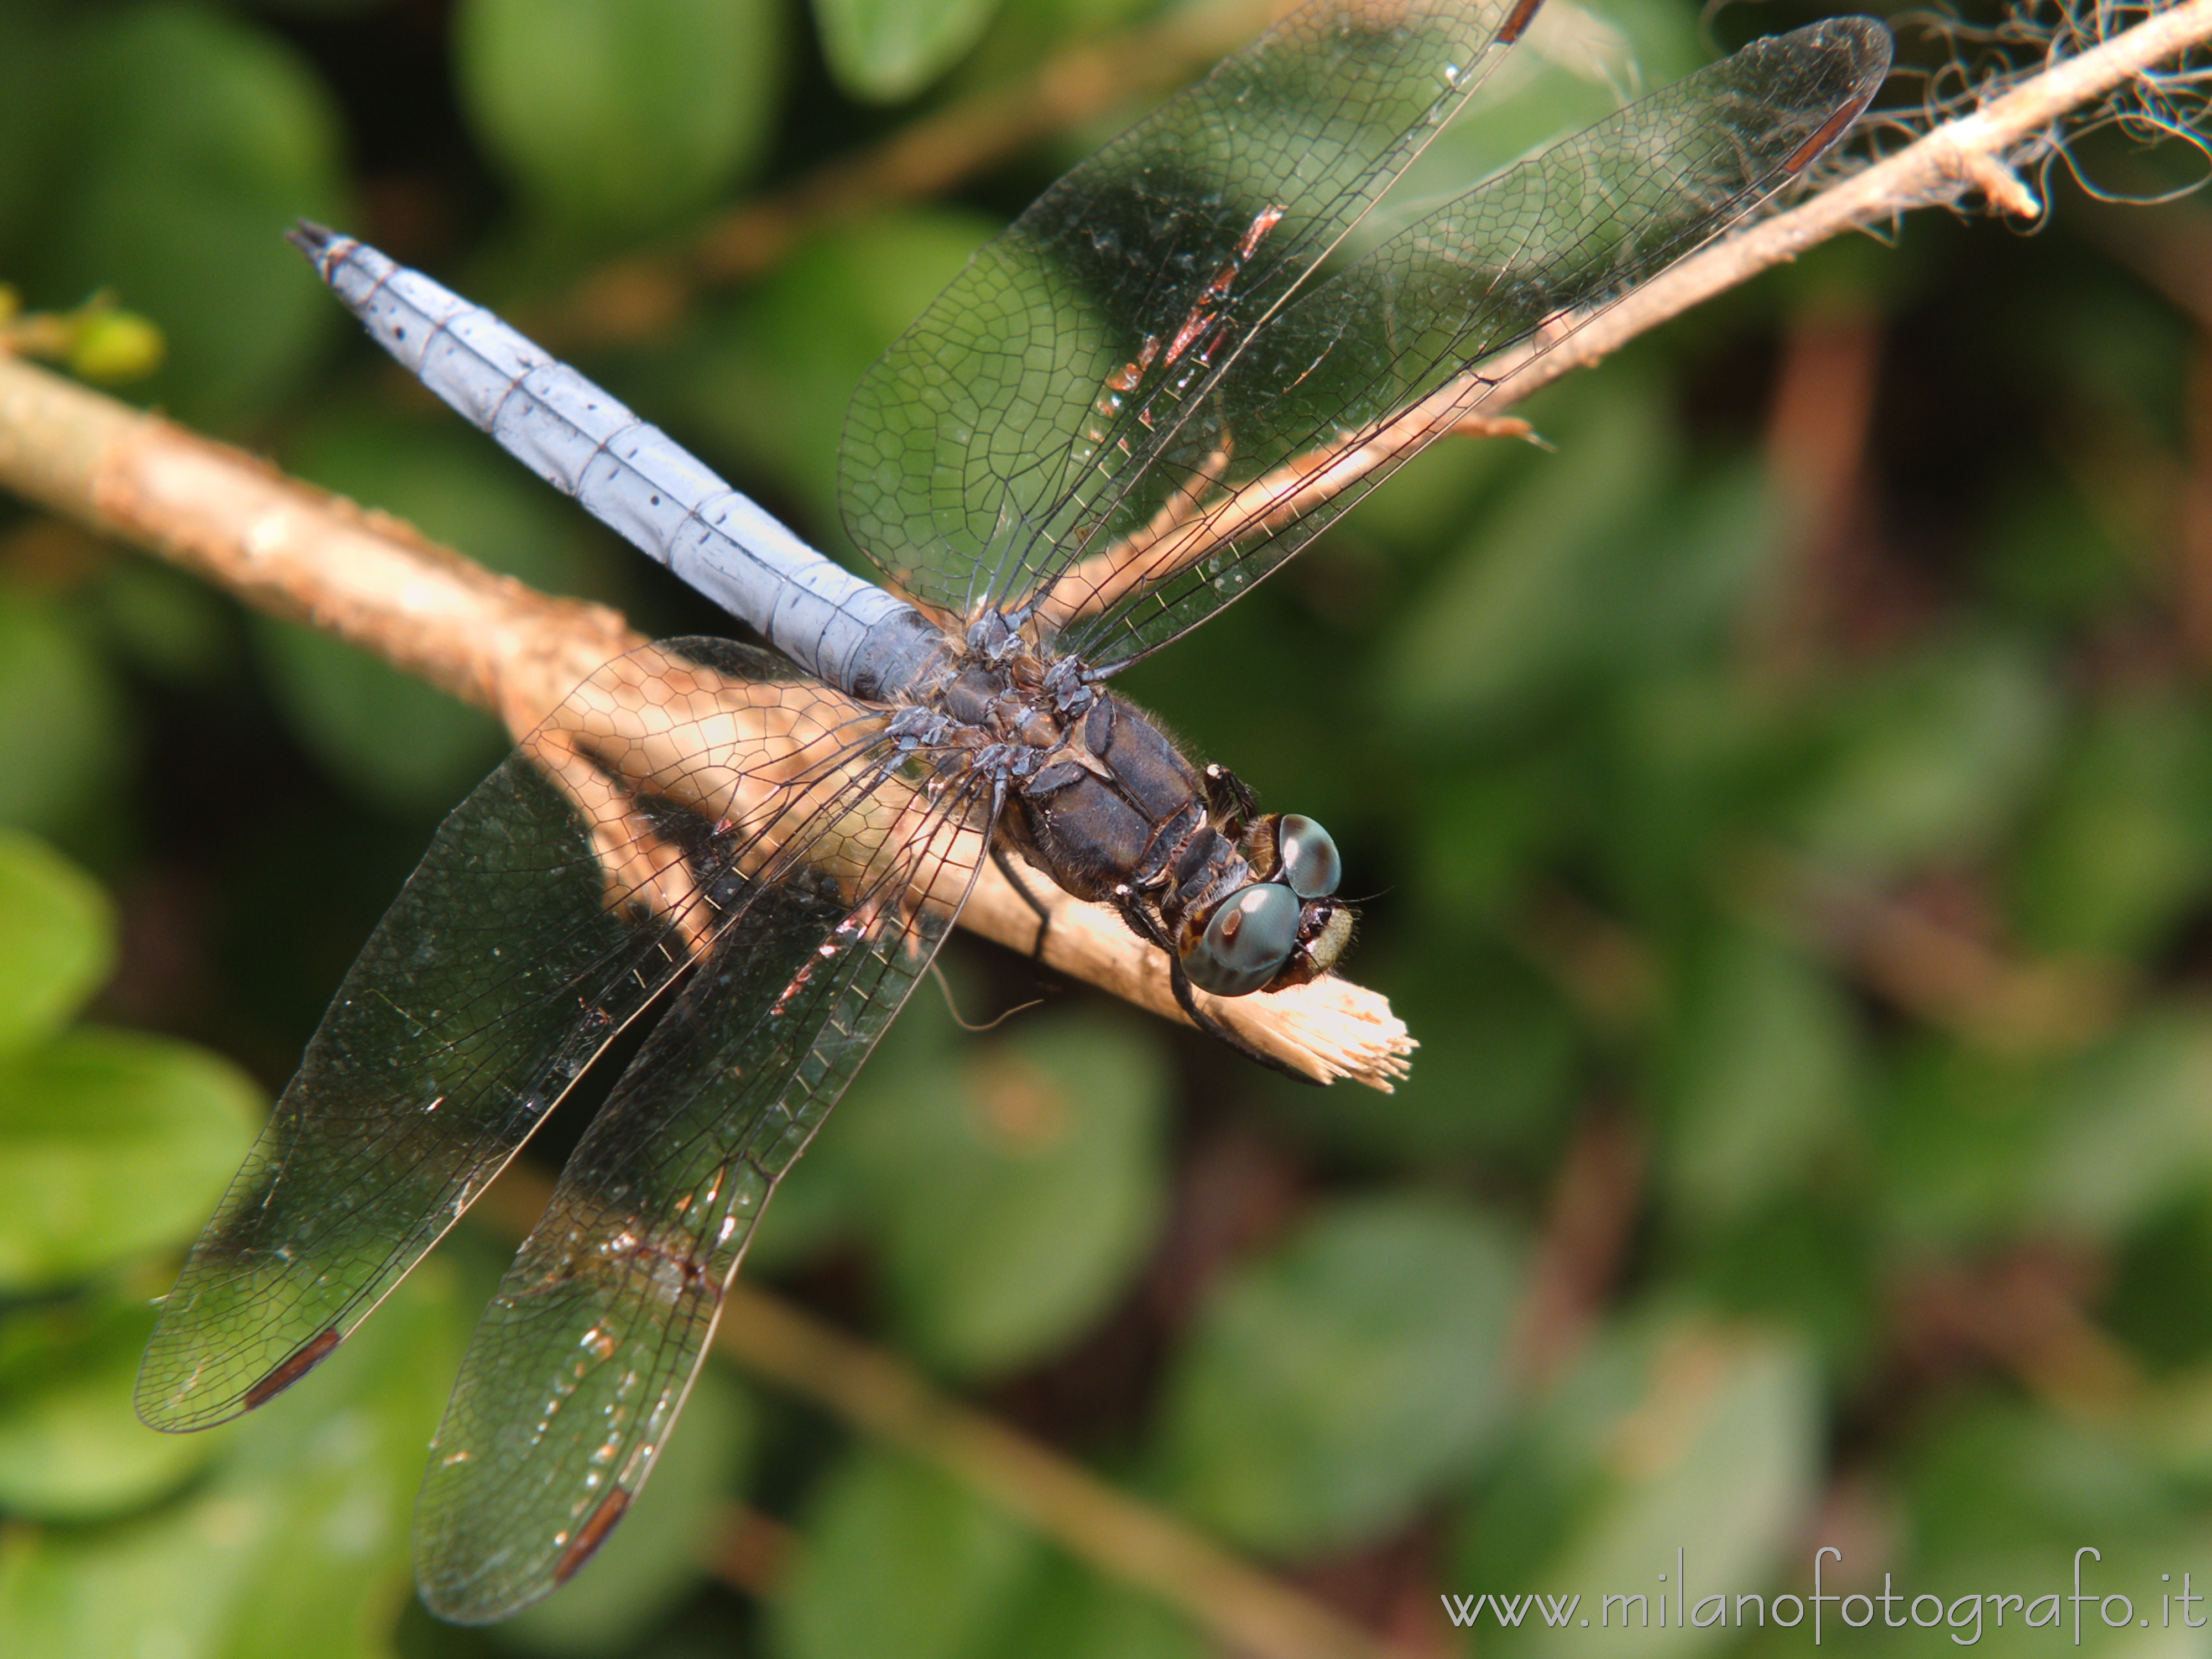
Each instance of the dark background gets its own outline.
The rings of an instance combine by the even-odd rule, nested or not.
[[[2156,1598],[2212,1567],[2212,379],[2203,209],[2092,201],[2057,169],[2039,233],[1936,214],[1817,250],[1550,391],[1525,410],[1551,445],[1440,445],[1256,593],[1123,682],[1204,755],[1335,831],[1364,918],[1348,972],[1389,997],[1423,1045],[1397,1093],[1306,1089],[966,938],[945,959],[969,1019],[1042,998],[986,1036],[963,1034],[925,990],[779,1198],[747,1272],[1416,1651],[1455,1651],[1438,1593],[1656,1591],[1682,1549],[1693,1591],[1808,1592],[1813,1550],[1834,1546],[1826,1585],[1960,1595],[2068,1592],[2075,1548],[2154,1626],[2087,1641],[2171,1643]],[[818,1403],[712,1368],[653,1488],[600,1563],[544,1610],[489,1635],[434,1626],[406,1593],[406,1513],[455,1359],[509,1238],[466,1227],[324,1372],[246,1424],[179,1441],[138,1429],[127,1391],[157,1296],[361,943],[446,811],[501,751],[490,721],[139,555],[4,501],[0,508],[0,1651],[50,1656],[408,1653],[1182,1656],[1211,1650],[1182,1617],[1058,1552],[959,1480],[874,1445]],[[384,364],[278,237],[302,213],[356,232],[523,320],[815,538],[836,546],[835,441],[853,380],[984,236],[1145,104],[1107,102],[988,152],[957,184],[830,213],[804,181],[1150,21],[1140,0],[869,6],[849,0],[522,0],[0,4],[0,275],[33,309],[67,310],[101,288],[162,331],[167,364],[125,391],[550,590],[605,599],[653,633],[716,631],[715,615],[524,474]],[[1579,13],[1555,8],[1418,186],[1439,191],[1811,9],[1626,0]],[[611,260],[680,275],[698,230],[759,199],[802,204],[718,274],[598,315]],[[2142,197],[2191,178],[2185,144],[2139,151],[2106,131],[2080,147],[2100,191]],[[1612,1633],[1642,1650],[1796,1650],[1808,1631]],[[1149,46],[1106,62],[1170,83],[1206,66]],[[580,1098],[532,1150],[551,1169],[588,1105]],[[1952,48],[1907,31],[1905,63],[1937,68]]]

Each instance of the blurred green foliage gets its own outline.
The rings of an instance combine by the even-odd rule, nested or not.
[[[972,46],[994,9],[990,0],[824,0],[816,11],[825,58],[842,85],[860,96],[886,102],[909,96],[943,73]]]
[[[1279,1555],[1309,1553],[1376,1535],[1401,1523],[1491,1446],[1504,1406],[1508,1337],[1522,1265],[1495,1228],[1460,1206],[1396,1198],[1347,1200],[1316,1216],[1303,1232],[1223,1282],[1193,1328],[1165,1387],[1158,1444],[1164,1485],[1182,1507],[1236,1540]]]
[[[653,231],[715,199],[760,155],[776,117],[782,10],[770,0],[466,0],[452,18],[455,70],[465,113],[489,157],[538,215],[601,234]]]
[[[1440,445],[1253,597],[1126,678],[1199,752],[1335,830],[1365,915],[1350,972],[1389,996],[1423,1045],[1397,1094],[1302,1090],[979,945],[946,952],[954,1000],[973,1017],[1047,1000],[981,1035],[918,996],[771,1211],[748,1269],[1372,1626],[1452,1648],[1439,1595],[1673,1591],[1798,1594],[1826,1543],[1830,1589],[2036,1595],[2067,1588],[2075,1548],[2154,1620],[2163,1586],[2212,1576],[2212,462],[2206,334],[2141,275],[2202,244],[2202,209],[2130,212],[2062,190],[2046,235],[1923,218],[1890,246],[1828,246],[1556,387],[1528,410],[1549,445]],[[167,1439],[131,1419],[131,1378],[159,1295],[348,962],[445,811],[499,752],[490,723],[327,639],[244,613],[172,570],[0,502],[0,1653],[75,1656],[658,1654],[1181,1659],[1211,1650],[1186,1620],[1048,1544],[975,1491],[718,1370],[703,1378],[660,1474],[592,1570],[547,1606],[489,1633],[438,1628],[406,1596],[406,1517],[426,1442],[501,1245],[467,1229],[307,1384],[229,1428]],[[606,600],[665,634],[721,625],[375,360],[280,237],[301,214],[360,232],[493,304],[553,318],[611,256],[665,257],[725,210],[1154,12],[1134,0],[0,0],[0,275],[31,308],[65,313],[106,291],[167,351],[131,393],[544,587]],[[671,315],[579,361],[834,549],[836,442],[854,380],[987,234],[1141,102],[1000,156],[957,191],[812,225],[753,280],[685,291]],[[1685,0],[1615,0],[1540,28],[1407,186],[1438,192],[1806,10],[1700,16]],[[1668,1626],[1613,1639],[1640,1652],[1797,1651],[1810,1631]],[[2082,164],[2147,194],[2180,162],[2088,146]],[[1484,1612],[1485,1651],[1576,1642]],[[144,333],[112,337],[77,367],[152,365]],[[732,1568],[733,1535],[781,1540]]]

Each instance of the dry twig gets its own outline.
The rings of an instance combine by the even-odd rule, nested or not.
[[[252,458],[0,353],[0,484],[104,533],[114,535],[194,570],[267,611],[330,631],[465,701],[495,712],[518,737],[529,732],[582,680],[611,658],[646,643],[605,607],[550,598],[434,544],[406,525],[285,477]],[[1412,1040],[1381,996],[1334,978],[1268,996],[1200,1000],[1212,1014],[1264,1051],[1322,1082],[1346,1077],[1385,1091],[1407,1071]],[[1109,913],[1052,890],[1038,894],[1053,910],[1043,961],[1170,1018],[1180,1020],[1164,959]],[[1027,953],[1036,938],[1037,917],[994,869],[986,866],[962,921],[986,936]]]
[[[1449,433],[1476,413],[1492,417],[1574,369],[1592,365],[1655,326],[1843,232],[1889,222],[1919,207],[1954,204],[1972,190],[2006,211],[2033,214],[2039,206],[2012,170],[2015,159],[2043,154],[2056,143],[2051,134],[2072,114],[2099,106],[2121,88],[2212,40],[2212,0],[2185,0],[2071,58],[2058,58],[1969,112],[1940,121],[1898,154],[1842,175],[1796,205],[1717,240],[1616,301],[1587,316],[1562,316],[1537,334],[1442,387],[1317,471],[1304,458],[1238,490],[1234,520],[1217,511],[1212,522],[1243,524],[1306,511],[1364,478],[1390,470],[1438,434]]]
[[[1974,111],[1941,120],[1902,152],[1844,176],[1798,206],[1719,239],[1622,298],[1587,312],[1565,312],[1372,429],[1299,455],[1209,500],[1206,496],[1228,458],[1193,477],[1188,492],[1167,502],[1153,525],[1061,574],[1039,608],[1054,623],[1113,605],[1139,587],[1163,580],[1208,551],[1289,522],[1385,475],[1431,441],[1454,433],[1514,429],[1500,412],[1572,369],[1594,363],[1644,331],[1840,232],[1893,220],[1918,206],[1954,204],[1972,191],[2002,211],[2032,217],[2041,209],[2012,167],[2059,149],[2069,113],[2103,106],[2157,64],[2198,48],[2212,33],[2212,0],[2188,0],[2070,58],[2053,54],[2042,71],[2021,77]]]

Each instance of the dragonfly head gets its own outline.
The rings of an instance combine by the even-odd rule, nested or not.
[[[1355,912],[1333,895],[1341,874],[1341,860],[1333,840],[1316,822],[1297,815],[1272,815],[1254,825],[1245,846],[1257,878],[1219,902],[1182,962],[1191,983],[1218,996],[1234,996],[1304,984],[1328,971],[1349,945]]]

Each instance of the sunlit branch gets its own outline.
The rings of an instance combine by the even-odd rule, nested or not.
[[[331,632],[466,702],[495,713],[520,739],[605,662],[647,643],[607,607],[548,597],[432,543],[404,524],[285,477],[264,463],[0,353],[0,484],[70,519],[187,567],[268,612]],[[1407,1070],[1412,1040],[1381,996],[1333,978],[1274,994],[1204,1003],[1213,1015],[1263,1051],[1322,1081],[1347,1078],[1384,1090]],[[1050,890],[1038,895],[1053,910],[1043,961],[1173,1020],[1181,1020],[1163,959],[1109,913]],[[985,867],[961,921],[976,932],[1026,953],[1036,940],[1037,916],[992,867]]]
[[[1048,633],[1057,632],[1079,617],[1109,611],[1136,589],[1194,561],[1206,550],[1223,544],[1205,501],[1231,459],[1227,451],[1217,451],[1160,507],[1151,523],[1112,548],[1081,560],[1038,597],[1033,610],[1037,624]]]
[[[1882,223],[1918,207],[1953,204],[1971,191],[2005,213],[2033,217],[2041,208],[2014,170],[2014,163],[2048,143],[2053,125],[2109,98],[2118,88],[2212,39],[2212,0],[2187,0],[2087,50],[2020,78],[1975,112],[1941,121],[1899,153],[1844,175],[1799,204],[1717,240],[1624,297],[1587,313],[1554,317],[1531,335],[1364,433],[1350,433],[1208,501],[1174,498],[1158,522],[1066,572],[1042,602],[1039,613],[1056,621],[1108,610],[1137,590],[1166,582],[1212,554],[1287,524],[1391,468],[1432,441],[1456,431],[1480,435],[1516,430],[1498,414],[1571,370],[1596,362],[1644,331],[1842,232]]]
[[[1508,407],[1572,369],[1595,362],[1651,327],[1842,232],[1887,222],[1914,209],[1954,204],[1971,191],[2006,211],[2032,216],[2040,208],[2013,169],[2016,162],[2044,144],[2055,125],[2107,99],[2116,89],[2212,40],[2212,0],[2186,0],[2087,50],[2020,78],[1978,109],[1938,123],[1903,150],[1838,179],[1798,204],[1715,242],[1583,323],[1560,343],[1528,362],[1485,366],[1498,385],[1486,397],[1480,386],[1449,388],[1407,416],[1416,428],[1455,401],[1492,411]]]

